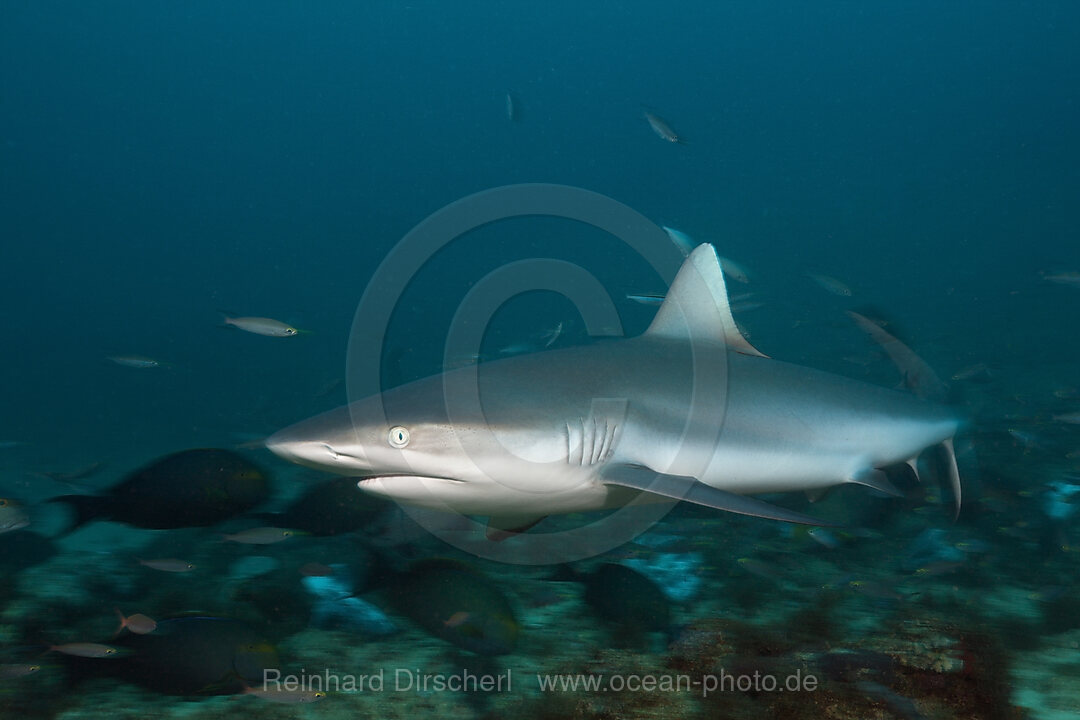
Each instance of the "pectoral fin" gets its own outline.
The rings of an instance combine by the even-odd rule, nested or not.
[[[517,534],[523,533],[543,520],[547,516],[493,516],[488,519],[486,530],[486,539],[497,542],[504,540]]]
[[[601,480],[604,484],[626,487],[734,513],[801,524],[828,526],[833,524],[750,497],[740,495],[708,486],[690,477],[661,474],[643,466],[633,465],[611,465],[603,470]]]

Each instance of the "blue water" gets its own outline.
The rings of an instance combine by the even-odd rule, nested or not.
[[[559,183],[598,192],[715,247],[751,270],[751,285],[764,306],[740,319],[768,354],[888,384],[897,382],[885,364],[868,369],[842,358],[871,351],[840,310],[872,307],[888,318],[944,378],[978,362],[991,367],[995,380],[953,395],[980,428],[999,432],[980,482],[994,486],[996,450],[1020,464],[1075,471],[1067,427],[1044,428],[1080,380],[1075,364],[1080,288],[1047,282],[1042,274],[1080,270],[1080,6],[1073,2],[917,2],[679,3],[208,2],[8,0],[0,14],[0,239],[4,394],[0,442],[0,491],[33,501],[64,490],[32,482],[33,473],[109,462],[88,484],[105,486],[158,455],[194,446],[232,447],[345,401],[346,348],[358,301],[376,267],[408,231],[441,207],[473,193],[513,183]],[[611,291],[628,335],[644,330],[654,310],[623,299],[627,293],[664,292],[663,281],[627,247],[602,232],[563,220],[526,218],[484,227],[433,258],[404,293],[384,342],[372,339],[372,350],[392,360],[383,377],[396,382],[437,372],[454,311],[471,285],[508,261],[556,257],[584,266]],[[487,350],[530,342],[563,321],[566,345],[586,339],[581,319],[564,299],[526,296],[493,320]],[[222,327],[219,311],[276,318],[309,332],[295,339],[266,338]],[[666,143],[649,129],[642,108],[661,114],[687,143]],[[151,356],[170,367],[137,371],[106,360],[122,353]],[[852,298],[835,297],[805,278],[822,272],[852,287]],[[1050,438],[1028,446],[1003,432],[1016,428]],[[519,120],[506,117],[506,92],[518,101]],[[292,471],[278,460],[257,456],[284,475]],[[1035,470],[1020,486],[1040,492]]]

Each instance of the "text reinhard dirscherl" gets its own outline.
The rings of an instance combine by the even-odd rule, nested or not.
[[[700,692],[703,697],[715,692],[813,692],[819,684],[816,676],[798,671],[784,677],[757,672],[731,675],[722,669],[718,674],[705,674],[697,678],[683,674],[535,674],[536,685],[541,693],[606,692]],[[466,669],[450,673],[425,673],[418,669],[398,668],[390,672],[381,668],[373,673],[360,675],[334,673],[327,669],[319,673],[304,672],[284,674],[278,669],[264,669],[262,689],[275,691],[372,692],[511,692],[513,688],[512,670],[508,668],[502,673],[478,674]]]

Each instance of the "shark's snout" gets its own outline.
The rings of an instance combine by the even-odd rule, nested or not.
[[[302,456],[300,451],[304,443],[299,442],[291,431],[291,428],[286,428],[275,433],[266,439],[264,443],[266,448],[283,459],[293,462],[299,461]]]
[[[332,424],[340,420],[342,413],[329,413],[294,424],[275,433],[265,440],[265,447],[287,461],[326,471],[349,475],[370,470],[370,464],[356,438],[351,422]]]

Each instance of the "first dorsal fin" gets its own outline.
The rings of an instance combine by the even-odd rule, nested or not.
[[[681,340],[704,339],[722,339],[732,349],[747,355],[766,357],[749,343],[738,329],[730,310],[724,277],[717,254],[710,244],[702,244],[695,249],[683,263],[646,335]]]

